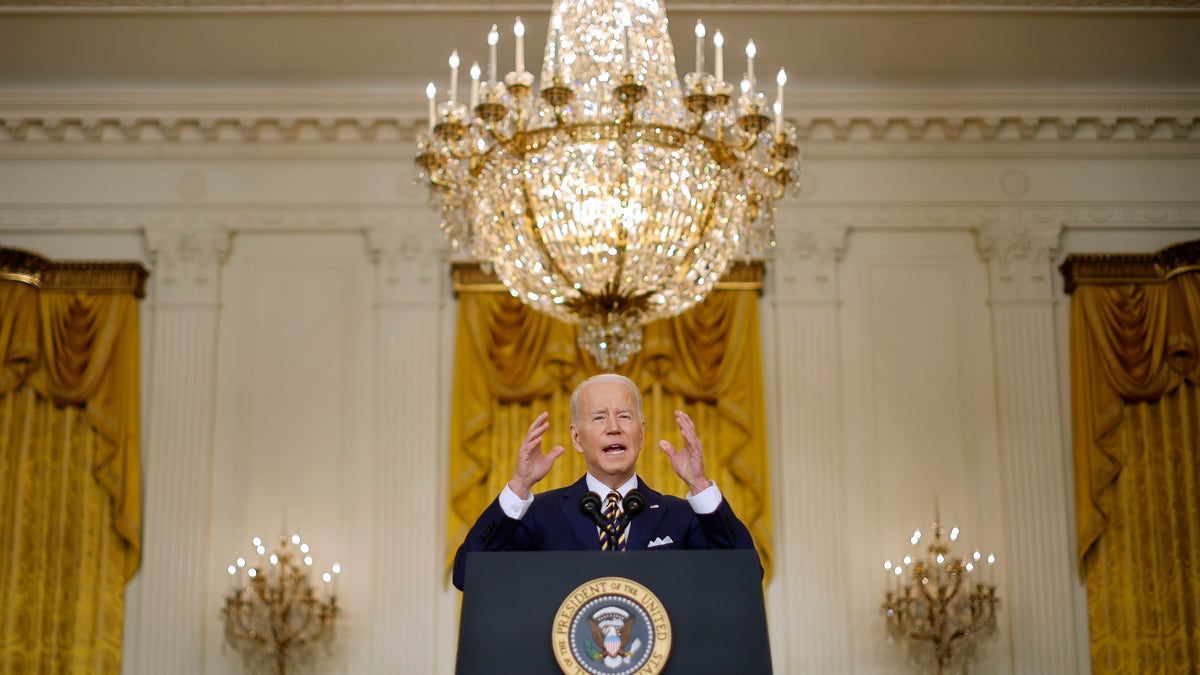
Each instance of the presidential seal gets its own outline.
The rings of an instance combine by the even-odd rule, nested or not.
[[[615,577],[601,577],[579,586],[566,597],[556,614],[552,630],[552,644],[556,661],[566,675],[656,675],[662,671],[669,655],[671,640],[671,627],[666,611],[656,596],[644,586],[627,578]]]

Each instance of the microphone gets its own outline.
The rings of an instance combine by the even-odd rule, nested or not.
[[[602,514],[601,509],[601,501],[598,495],[589,491],[583,495],[579,502],[579,507],[582,512],[589,517],[592,521],[605,535],[611,547],[615,550],[620,533],[620,529],[615,530],[606,520]]]
[[[610,543],[614,548],[621,534],[628,526],[632,518],[644,511],[646,506],[646,499],[644,493],[636,489],[632,489],[622,501],[622,513],[618,522],[610,525],[602,514],[600,497],[593,492],[586,492],[581,498],[578,505],[579,509],[606,535]]]
[[[646,506],[646,499],[643,493],[636,489],[632,489],[623,500],[623,519],[626,523],[634,517],[643,512]]]
[[[579,510],[586,515],[602,530],[607,531],[606,524],[601,513],[601,499],[594,493],[589,491],[585,493],[579,502]]]
[[[616,527],[616,537],[619,538],[621,533],[626,530],[632,518],[644,511],[646,504],[646,499],[644,493],[636,489],[631,489],[622,502],[622,513],[619,521]]]

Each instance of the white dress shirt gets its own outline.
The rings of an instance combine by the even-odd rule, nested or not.
[[[713,480],[709,487],[694,495],[689,491],[685,497],[695,513],[703,515],[713,513],[720,506],[723,496]],[[528,499],[520,499],[506,483],[499,497],[499,506],[508,517],[518,520],[522,518],[532,504],[535,497],[532,493]],[[603,503],[611,489],[589,473],[585,477],[589,490],[597,494]],[[623,499],[630,491],[639,485],[636,475],[617,488]],[[599,527],[596,534],[599,536]]]

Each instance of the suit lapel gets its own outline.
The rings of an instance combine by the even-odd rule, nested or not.
[[[599,551],[601,547],[595,524],[588,519],[579,509],[579,501],[588,490],[585,477],[581,478],[564,491],[560,509],[565,520],[568,524],[579,545],[579,550],[587,551],[592,550]]]
[[[662,502],[662,495],[648,486],[639,475],[638,479],[639,489],[646,497],[646,509],[632,520],[630,527],[631,533],[626,546],[626,550],[645,550],[651,540],[659,530],[659,526],[666,514],[666,507]]]

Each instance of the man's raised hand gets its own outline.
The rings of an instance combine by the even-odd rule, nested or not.
[[[673,469],[688,486],[694,496],[711,485],[705,474],[703,459],[702,445],[698,437],[694,423],[684,412],[676,410],[675,415],[676,422],[684,440],[684,446],[677,451],[672,444],[665,440],[659,440],[659,447],[668,455]]]
[[[564,446],[555,446],[545,455],[542,451],[542,439],[549,426],[549,412],[543,412],[532,423],[519,449],[516,467],[513,477],[508,484],[510,489],[521,499],[529,499],[532,486],[545,477],[549,472],[555,460],[565,452]]]

